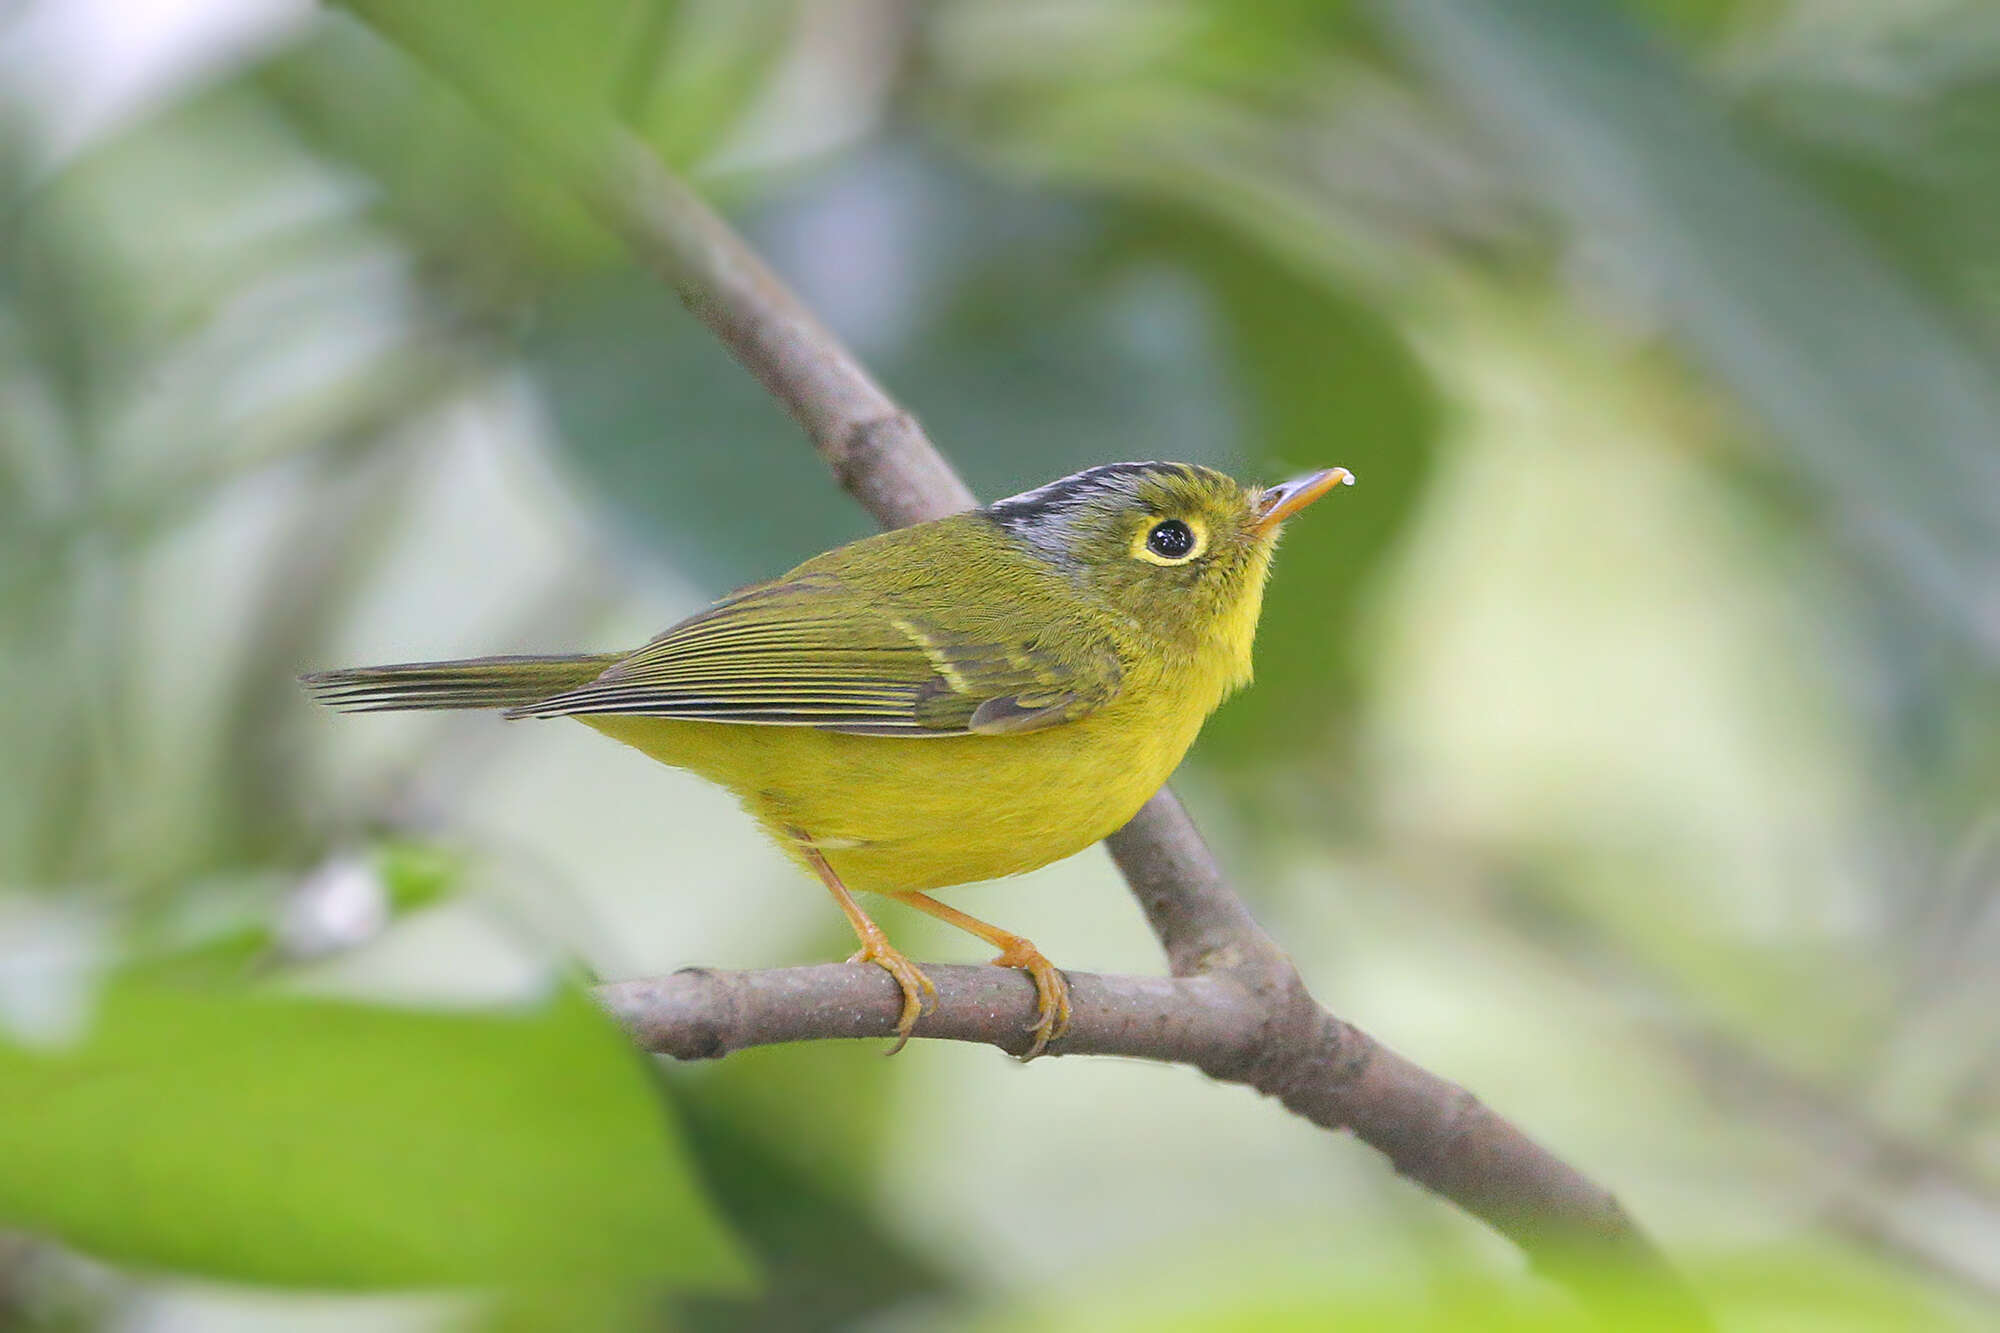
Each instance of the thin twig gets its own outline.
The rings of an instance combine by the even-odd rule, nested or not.
[[[1586,1300],[1626,1317],[1635,1281],[1678,1327],[1705,1327],[1707,1321],[1678,1278],[1611,1195],[1460,1089],[1394,1053],[1315,1004],[1288,958],[1250,916],[1176,798],[1163,790],[1108,845],[1167,954],[1174,979],[1072,975],[1075,1022],[1052,1054],[1124,1054],[1183,1063],[1271,1095],[1314,1124],[1351,1132],[1388,1156],[1397,1170],[1492,1224]],[[910,416],[738,237],[639,140],[606,118],[563,116],[511,96],[506,72],[482,66],[419,8],[378,0],[348,0],[376,29],[429,65],[515,139],[536,152],[636,257],[663,279],[798,421],[842,485],[886,527],[927,520],[970,506],[972,494]],[[602,987],[600,997],[646,1048],[685,1058],[712,1058],[752,1044],[889,1034],[900,1002],[894,982],[874,967],[833,965],[743,973],[696,971]],[[997,969],[925,965],[939,989],[938,1008],[919,1022],[914,1035],[1024,1048],[1034,990],[1024,977]]]

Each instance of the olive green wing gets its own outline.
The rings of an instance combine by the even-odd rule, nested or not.
[[[588,683],[510,711],[510,716],[537,717],[610,714],[749,724],[808,726],[849,733],[908,737],[1019,733],[1074,720],[1115,698],[1121,677],[1118,659],[1103,636],[1076,625],[1060,636],[1002,633],[989,619],[974,630],[942,623],[944,618],[857,591],[831,574],[810,574],[752,587],[675,626]]]

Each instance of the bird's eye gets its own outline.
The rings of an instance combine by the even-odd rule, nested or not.
[[[1188,556],[1196,544],[1195,535],[1186,523],[1176,518],[1160,522],[1151,528],[1146,539],[1147,549],[1164,560],[1178,561]]]

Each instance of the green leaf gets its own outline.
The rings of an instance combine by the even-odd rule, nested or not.
[[[650,5],[621,0],[574,0],[558,13],[539,0],[344,0],[339,4],[395,43],[426,58],[447,58],[464,79],[480,89],[503,89],[512,103],[543,119],[576,122],[610,116],[626,70],[622,49],[634,34],[630,24],[650,25]]]
[[[527,316],[536,300],[565,274],[602,270],[623,260],[625,248],[588,213],[522,135],[548,146],[576,133],[591,138],[616,119],[678,168],[689,169],[725,141],[790,51],[791,7],[755,4],[726,12],[693,13],[673,0],[583,0],[563,5],[520,0],[339,0],[358,22],[321,24],[311,39],[265,65],[258,81],[308,142],[384,185],[375,207],[424,254],[424,281],[441,289],[473,320],[507,323]],[[492,122],[498,106],[511,131]]]
[[[58,1048],[0,1044],[0,1222],[53,1236],[110,1261],[255,1283],[341,1289],[650,1283],[709,1290],[741,1289],[748,1273],[734,1241],[713,1218],[643,1061],[583,996],[566,992],[541,1008],[504,1013],[411,1011],[274,992],[184,989],[123,979],[106,987],[91,1028],[76,1045]]]
[[[375,851],[375,862],[396,913],[400,915],[419,910],[445,898],[456,888],[466,869],[464,854],[445,846],[403,838],[384,841]]]
[[[377,184],[368,212],[420,255],[422,284],[449,297],[456,317],[476,327],[517,320],[558,273],[597,269],[622,257],[622,250],[533,154],[506,139],[485,117],[411,58],[359,23],[324,23],[313,39],[269,62],[258,73],[258,87],[301,140],[324,157],[352,168]]]
[[[1267,96],[1291,80],[1322,72],[1329,52],[1367,50],[1374,39],[1351,0],[1211,0],[1199,8],[1199,37],[1182,45],[1173,62],[1179,76],[1214,86],[1240,89],[1252,97]]]

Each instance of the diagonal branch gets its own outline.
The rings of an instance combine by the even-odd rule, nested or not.
[[[1052,1054],[1121,1054],[1184,1063],[1275,1097],[1292,1112],[1329,1129],[1350,1131],[1389,1157],[1397,1170],[1506,1233],[1552,1275],[1607,1312],[1627,1313],[1634,1280],[1678,1326],[1704,1327],[1707,1319],[1652,1245],[1609,1194],[1457,1086],[1420,1068],[1318,1006],[1288,958],[1247,912],[1177,799],[1164,789],[1108,845],[1167,954],[1174,978],[1072,976],[1075,1023]],[[792,414],[845,488],[887,527],[930,519],[971,505],[972,494],[920,429],[752,251],[639,140],[605,117],[553,115],[512,95],[505,76],[464,51],[428,8],[378,0],[346,0],[380,32],[418,58],[555,171],[593,214],[658,275]],[[746,1046],[807,1039],[887,1035],[900,999],[893,982],[876,968],[834,965],[744,973],[696,971],[602,987],[599,997],[646,1048],[688,1059],[719,1056]],[[940,992],[938,1008],[919,1022],[915,1035],[1023,1048],[1034,996],[1026,978],[997,969],[926,965]]]

